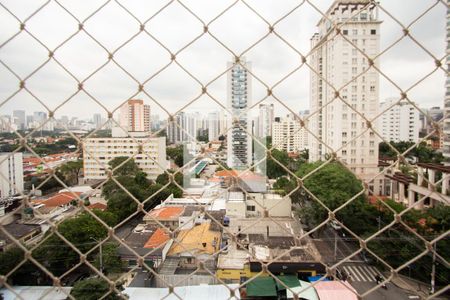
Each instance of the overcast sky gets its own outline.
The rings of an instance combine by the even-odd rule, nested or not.
[[[122,5],[134,14],[135,19],[113,0],[84,23],[84,29],[102,44],[103,48],[82,31],[54,52],[54,57],[81,82],[99,67],[108,62],[107,50],[114,53],[114,60],[141,83],[153,76],[145,85],[145,90],[172,114],[201,93],[201,85],[174,63],[154,77],[161,68],[170,63],[170,54],[166,49],[144,32],[139,34],[139,21],[144,22],[170,1],[154,0],[121,0]],[[8,42],[4,43],[19,31],[19,22],[5,8],[24,21],[45,1],[27,1],[9,0],[1,2],[4,7],[0,7],[0,61],[0,114],[9,114],[16,109],[25,109],[28,113],[47,110],[26,91],[19,92],[7,102],[4,101],[18,90],[19,81],[5,66],[9,67],[21,78],[27,77],[48,58],[48,50],[24,31]],[[26,29],[52,51],[70,36],[78,31],[78,20],[83,21],[105,1],[60,0],[61,5],[71,12],[72,17],[54,1],[26,21]],[[268,32],[268,25],[240,1],[230,10],[209,25],[210,33],[238,55]],[[173,2],[146,24],[146,29],[168,49],[174,53],[203,33],[203,24],[177,2]],[[381,69],[404,90],[435,69],[434,59],[409,39],[405,38],[380,58]],[[254,74],[270,87],[300,65],[300,56],[272,33],[244,55],[252,62]],[[232,54],[207,33],[177,55],[177,61],[203,84],[207,84],[224,72]],[[111,111],[137,92],[139,84],[111,60],[106,66],[87,80],[83,88]],[[77,82],[53,60],[26,80],[26,87],[53,110],[77,91]],[[305,56],[310,48],[310,39],[321,16],[308,2],[303,5],[277,24],[274,30]],[[438,4],[411,26],[411,33],[427,50],[441,60],[445,54],[446,5]],[[274,89],[275,94],[293,111],[309,109],[309,70],[304,66]],[[407,94],[422,107],[443,106],[445,74],[439,69],[430,77]],[[381,0],[381,5],[406,26],[437,2],[432,0]],[[88,118],[99,111],[106,117],[108,113],[84,92],[80,92],[54,113],[56,118],[65,115]],[[303,1],[275,1],[247,0],[245,1],[272,24]],[[182,0],[183,4],[188,7],[207,24],[234,1]],[[402,29],[391,17],[380,11],[381,27],[381,46],[384,50],[403,34]],[[226,75],[222,75],[208,86],[208,90],[221,104],[226,105]],[[220,108],[209,97],[203,96],[189,107],[189,111],[209,112]],[[389,97],[398,97],[399,91],[388,81],[381,79],[380,101]],[[253,78],[253,102],[260,101],[266,93],[265,87]],[[141,93],[134,97],[144,99],[161,118],[167,117],[163,110],[145,94]],[[332,0],[310,0],[324,12],[331,4]],[[283,115],[286,111],[278,103],[276,115]],[[133,40],[119,49],[117,49],[134,35],[138,35]]]

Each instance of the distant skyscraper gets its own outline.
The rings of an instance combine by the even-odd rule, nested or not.
[[[251,104],[251,78],[247,70],[251,70],[251,63],[242,58],[239,64],[229,62],[228,65],[229,70],[228,75],[228,88],[227,92],[228,104],[228,109],[232,114],[229,118],[229,123],[232,129],[227,132],[227,165],[232,168],[239,169],[245,169],[252,164],[252,137],[248,134],[252,130],[247,111]]]
[[[259,113],[257,121],[255,133],[257,137],[264,137],[271,136],[272,132],[272,125],[274,118],[274,105],[272,104],[259,104]]]
[[[32,128],[34,120],[33,115],[27,115],[26,118],[26,127],[27,129]]]
[[[405,100],[390,108],[390,107],[399,100],[394,98],[392,99],[388,99],[384,102],[380,103],[381,109],[384,113],[381,117],[381,134],[384,140],[392,142],[408,141],[416,143],[419,139],[419,111],[411,104]]]
[[[218,140],[218,138],[220,134],[220,113],[218,112],[212,112],[208,114],[208,137],[209,141],[213,141]]]
[[[169,143],[176,143],[174,144],[182,143],[188,141],[185,131],[187,127],[187,119],[186,114],[185,112],[181,112],[179,113],[173,117],[173,121],[168,123],[167,130],[167,136]]]
[[[137,100],[129,100],[120,107],[120,116],[119,123],[121,127],[129,132],[150,132],[150,105],[145,105],[143,100],[135,99]]]
[[[47,117],[47,113],[45,112],[41,112],[37,111],[39,112],[34,112],[33,117],[34,122],[38,123],[39,125],[46,121]]]
[[[328,10],[327,16],[322,18],[318,24],[319,32],[313,35],[311,42],[312,49],[310,59],[310,65],[318,72],[311,72],[311,130],[323,143],[311,138],[310,153],[311,160],[323,160],[331,151],[335,151],[339,158],[348,165],[351,170],[362,179],[366,179],[369,186],[377,195],[380,183],[370,181],[378,172],[378,140],[374,132],[367,130],[366,121],[357,114],[356,110],[370,120],[377,115],[379,103],[379,74],[377,70],[371,67],[365,55],[373,58],[380,53],[380,22],[378,18],[378,8],[369,0],[336,0]],[[344,101],[336,98],[336,90],[348,83],[338,94]],[[335,34],[333,23],[339,27],[341,34]],[[346,40],[350,41],[365,53],[364,55]],[[373,63],[379,68],[380,59],[376,59]]]
[[[96,129],[100,128],[102,125],[102,118],[101,114],[97,113],[93,115],[93,122]]]
[[[160,116],[158,115],[151,115],[151,130],[155,132],[159,130],[160,130],[161,126],[160,120]]]
[[[26,128],[26,124],[25,111],[23,110],[14,110],[13,113],[14,124],[16,125],[18,130],[22,130]]]

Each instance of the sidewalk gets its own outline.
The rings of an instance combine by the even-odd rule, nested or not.
[[[393,278],[390,282],[399,288],[400,288],[412,294],[418,294],[421,298],[419,299],[423,299],[429,296],[430,284],[427,284],[423,282],[415,280],[405,276],[399,274],[398,276]],[[441,298],[437,297],[433,299],[444,299],[446,298]],[[386,277],[390,275],[388,274],[382,274]],[[415,293],[411,291],[415,291],[417,293]]]

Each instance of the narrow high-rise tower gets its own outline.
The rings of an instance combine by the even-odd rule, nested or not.
[[[446,87],[446,91],[444,103],[444,137],[443,154],[445,158],[445,164],[450,166],[450,76],[447,74]],[[447,44],[446,49],[447,57],[446,62],[448,71],[450,68],[450,8],[448,8],[447,13]],[[447,0],[448,7],[450,7],[450,0]]]
[[[150,105],[144,105],[144,100],[134,99],[133,100],[129,100],[120,107],[120,126],[125,129],[129,132],[150,132]]]
[[[251,105],[251,77],[247,70],[251,70],[251,63],[246,61],[245,58],[240,58],[240,63],[228,63],[228,68],[231,68],[228,73],[227,93],[228,99],[227,109],[233,114],[229,118],[229,123],[231,128],[227,133],[227,165],[232,168],[239,169],[245,169],[252,164],[252,138],[249,134],[251,131],[251,125],[247,111]]]
[[[379,73],[371,66],[372,60],[380,51],[380,24],[377,7],[368,0],[336,0],[328,10],[326,14],[318,23],[318,33],[314,34],[311,40],[312,52],[309,63],[317,72],[311,72],[311,100],[310,104],[311,116],[310,130],[324,143],[312,138],[310,145],[310,157],[312,161],[325,159],[332,151],[358,176],[369,184],[369,188],[376,194],[379,189],[379,182],[370,181],[378,172],[378,146],[379,140],[371,130],[367,130],[367,123],[364,118],[370,120],[377,115],[379,103]],[[379,58],[372,62],[379,67]],[[376,127],[376,123],[371,126]]]

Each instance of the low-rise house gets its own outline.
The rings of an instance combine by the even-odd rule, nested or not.
[[[36,243],[43,237],[43,233],[41,229],[41,226],[37,225],[31,225],[23,224],[16,222],[6,225],[1,226],[13,237],[21,243],[27,246],[32,245]],[[14,247],[18,245],[3,232],[0,232],[0,253]]]
[[[159,223],[171,229],[171,230],[175,230],[179,225],[179,217],[184,213],[184,207],[178,206],[171,206],[167,207],[163,207],[154,209],[150,211],[145,215],[143,219],[146,224],[161,225],[157,224]]]
[[[130,231],[125,233],[121,238],[124,243],[119,246],[118,253],[124,263],[129,267],[135,267],[139,260],[139,256],[143,256],[145,265],[157,269],[165,259],[165,255],[171,246],[171,242],[167,233],[162,229],[154,225],[144,224],[140,224]]]

